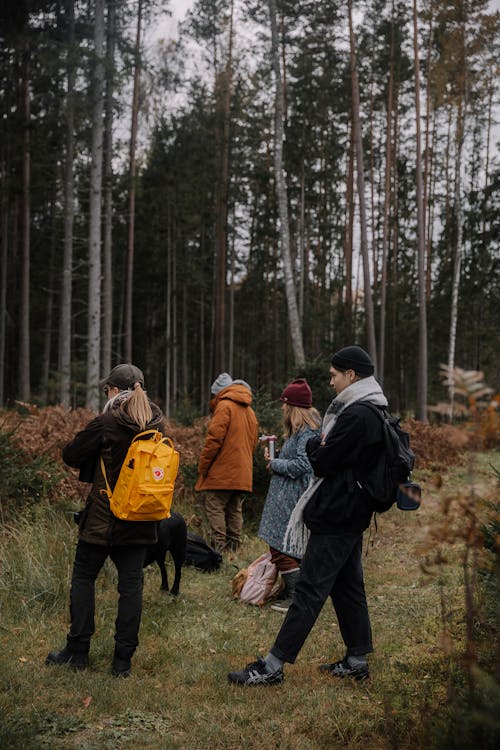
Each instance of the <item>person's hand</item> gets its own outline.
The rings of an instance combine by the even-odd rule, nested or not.
[[[264,458],[267,464],[270,460],[270,455],[269,450],[267,444],[264,448]]]

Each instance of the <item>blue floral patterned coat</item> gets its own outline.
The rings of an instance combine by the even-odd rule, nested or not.
[[[270,462],[270,467],[272,475],[261,519],[258,536],[269,545],[281,552],[287,553],[283,541],[290,516],[299,498],[306,488],[312,475],[312,469],[306,453],[306,444],[311,437],[318,435],[321,431],[305,427],[288,438],[284,443],[278,457]]]

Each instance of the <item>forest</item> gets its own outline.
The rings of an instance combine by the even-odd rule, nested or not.
[[[195,0],[173,39],[161,34],[170,4],[157,0],[4,0],[0,12],[0,253],[0,406],[19,402],[99,409],[99,381],[116,362],[132,361],[144,370],[148,390],[170,417],[191,418],[205,411],[212,377],[225,370],[275,397],[289,378],[306,374],[312,384],[327,381],[330,354],[353,342],[369,350],[394,410],[427,421],[430,405],[445,398],[439,366],[480,371],[496,393],[499,389],[500,214],[499,103],[500,15],[486,0],[244,0]]]

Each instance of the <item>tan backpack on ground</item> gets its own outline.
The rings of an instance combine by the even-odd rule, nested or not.
[[[276,566],[271,560],[271,553],[268,552],[261,555],[246,568],[238,572],[232,580],[232,591],[234,597],[245,603],[262,606],[276,597],[280,592],[282,585],[278,575],[278,571]]]

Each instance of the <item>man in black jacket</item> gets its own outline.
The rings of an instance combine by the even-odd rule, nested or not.
[[[295,597],[269,654],[244,668],[228,675],[230,682],[243,685],[271,685],[283,682],[283,662],[293,663],[316,621],[327,598],[331,597],[346,650],[344,659],[320,666],[320,670],[336,677],[351,677],[359,681],[369,677],[367,654],[373,652],[371,628],[366,600],[362,564],[362,535],[370,523],[373,511],[370,498],[359,482],[375,465],[384,447],[382,422],[362,401],[368,401],[383,409],[387,407],[387,400],[373,375],[374,365],[368,354],[358,346],[348,346],[335,353],[332,358],[330,383],[337,394],[325,414],[321,436],[312,438],[307,445],[307,452],[316,477],[300,499],[291,518],[287,533],[289,545],[302,560],[300,576],[296,586]]]

